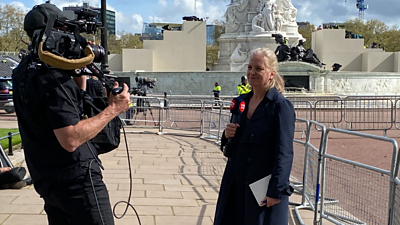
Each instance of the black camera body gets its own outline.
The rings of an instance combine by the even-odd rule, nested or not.
[[[79,41],[80,33],[95,34],[102,25],[102,23],[97,21],[98,12],[97,11],[85,8],[81,8],[81,9],[74,11],[76,19],[70,20],[63,18],[57,18],[52,29],[48,35],[44,35],[46,29],[39,29],[34,31],[32,39],[31,48],[33,51],[34,55],[38,55],[39,44],[43,41],[43,51],[47,51],[57,56],[67,59],[79,59],[85,57],[84,50]],[[101,63],[105,55],[105,51],[103,47],[98,45],[88,45],[94,53],[95,57],[93,62]]]
[[[132,94],[135,95],[142,96],[146,96],[147,94],[148,93],[152,91],[150,89],[154,88],[156,85],[157,80],[156,78],[140,77],[136,77],[135,80],[137,83],[137,87],[132,89]]]

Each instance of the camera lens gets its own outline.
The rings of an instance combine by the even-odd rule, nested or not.
[[[103,61],[105,54],[105,50],[102,46],[96,45],[89,45],[89,46],[91,49],[95,56],[94,60],[93,61],[97,63],[101,63]]]

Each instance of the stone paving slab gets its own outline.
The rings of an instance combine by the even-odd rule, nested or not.
[[[226,160],[217,146],[197,138],[167,135],[145,134],[127,134],[132,172],[133,191],[130,201],[139,214],[143,225],[171,225],[212,224],[222,175],[225,168]],[[17,190],[0,190],[0,225],[47,224],[46,215],[43,209],[43,201],[34,190],[32,186]],[[112,206],[119,201],[127,201],[130,186],[127,159],[127,154],[123,140],[120,147],[116,150],[100,157],[105,167],[103,172],[104,180],[109,191]],[[134,211],[130,207],[124,219],[115,219],[115,225],[127,225],[138,224]],[[306,210],[301,210],[302,217],[307,224],[312,224],[313,212]],[[294,217],[294,210],[290,210],[289,216],[290,224],[300,224]],[[126,207],[121,204],[116,209],[116,213],[120,216]],[[290,200],[296,202],[300,201],[299,196],[294,195]],[[324,224],[331,224],[325,221]]]

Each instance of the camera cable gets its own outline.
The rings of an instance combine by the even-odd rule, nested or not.
[[[139,216],[136,210],[132,204],[130,203],[132,192],[133,185],[132,180],[132,171],[130,159],[129,150],[126,135],[125,129],[123,124],[122,123],[123,135],[124,133],[125,144],[127,153],[129,172],[129,184],[130,184],[128,200],[126,201],[119,201],[114,205],[113,210],[113,216],[118,219],[122,219],[126,214],[129,206],[130,207],[134,210],[134,211],[138,220],[139,225],[141,225],[140,217]],[[126,205],[125,209],[122,215],[121,216],[117,216],[115,211],[117,206],[118,205],[122,203],[125,203]]]

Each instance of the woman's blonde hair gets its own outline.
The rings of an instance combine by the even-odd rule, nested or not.
[[[269,68],[271,72],[275,72],[275,75],[271,82],[269,82],[267,89],[268,90],[273,87],[277,87],[276,88],[280,93],[284,93],[285,83],[283,79],[279,74],[277,70],[278,70],[278,63],[277,58],[275,54],[271,49],[267,48],[258,48],[254,50],[253,49],[251,56],[251,57],[255,55],[260,55],[264,57],[265,66]]]

